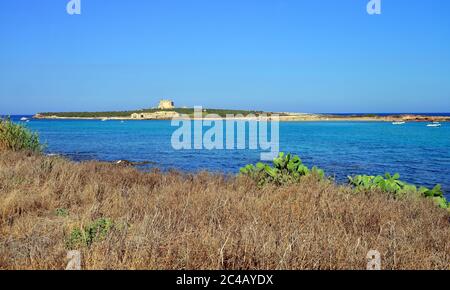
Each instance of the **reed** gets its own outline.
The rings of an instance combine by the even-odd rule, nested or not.
[[[21,151],[25,150],[35,152],[41,152],[43,148],[39,141],[39,136],[35,133],[33,133],[29,130],[23,125],[14,123],[8,118],[4,119],[0,119],[0,151],[4,151],[8,150],[13,151]]]

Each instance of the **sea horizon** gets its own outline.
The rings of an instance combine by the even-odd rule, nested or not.
[[[402,112],[386,113],[387,112],[381,113],[354,112],[352,113],[343,113],[323,112],[291,112],[289,113],[306,114],[331,115],[342,116],[360,116],[373,115],[380,116],[403,115],[414,115],[431,116],[448,117],[450,116],[450,112],[422,112],[424,113],[418,112],[406,112],[400,113]],[[32,114],[0,114],[0,117],[32,117],[38,113]],[[64,111],[67,112],[81,112],[79,111]],[[113,110],[114,113],[117,110]],[[87,112],[92,112],[90,111],[84,111]],[[102,112],[101,110],[97,112]]]

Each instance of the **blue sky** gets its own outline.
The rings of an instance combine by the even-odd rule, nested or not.
[[[25,114],[46,111],[115,110],[151,107],[161,98],[171,98],[180,106],[201,105],[205,107],[257,109],[272,111],[321,112],[450,112],[450,0],[382,0],[382,15],[372,17],[366,13],[367,0],[122,0],[82,0],[82,15],[69,16],[64,9],[69,0],[0,0],[0,114]]]

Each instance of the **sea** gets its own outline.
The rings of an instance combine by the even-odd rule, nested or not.
[[[427,123],[410,122],[403,125],[394,125],[389,122],[284,122],[280,123],[280,151],[293,153],[299,155],[305,165],[322,167],[328,176],[335,178],[337,182],[345,183],[348,176],[359,174],[379,175],[387,172],[400,174],[402,180],[418,185],[431,187],[437,184],[441,184],[447,196],[450,192],[450,123],[442,123],[442,127],[426,127]],[[260,161],[261,150],[233,150],[176,150],[172,147],[171,136],[178,127],[172,127],[170,121],[66,120],[44,120],[32,119],[28,122],[19,121],[23,117],[31,118],[31,116],[11,116],[13,121],[22,123],[30,129],[38,133],[41,141],[46,144],[46,153],[65,156],[75,161],[95,160],[113,162],[119,160],[126,160],[134,162],[147,162],[139,168],[146,170],[157,168],[164,170],[173,169],[188,172],[208,171],[229,174],[237,174],[242,166]],[[448,112],[438,115],[449,116]]]

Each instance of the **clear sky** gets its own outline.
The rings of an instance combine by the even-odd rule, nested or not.
[[[450,112],[450,0],[382,0],[382,15],[372,17],[366,13],[366,0],[82,0],[82,14],[70,16],[66,12],[67,0],[0,0],[0,114],[25,114],[46,111],[114,110],[144,108],[154,106],[160,98],[171,98],[180,106],[200,105],[211,108],[238,108],[274,111],[321,112]]]

